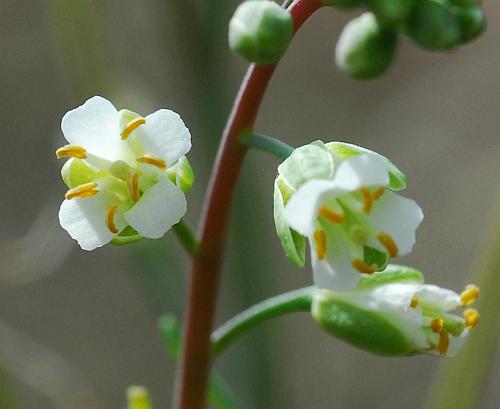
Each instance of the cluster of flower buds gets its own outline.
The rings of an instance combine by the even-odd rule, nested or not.
[[[95,96],[81,106],[66,113],[62,120],[62,131],[69,144],[56,150],[57,158],[70,158],[62,168],[62,178],[69,189],[60,208],[59,219],[62,227],[78,242],[82,249],[92,250],[118,238],[136,237],[159,238],[186,213],[186,201],[184,193],[194,184],[194,177],[190,164],[184,155],[191,149],[191,136],[179,115],[164,108],[144,117],[128,110],[118,111],[107,99]]]
[[[346,25],[337,43],[335,58],[338,67],[352,77],[360,79],[372,78],[380,75],[386,71],[394,59],[400,34],[407,35],[423,48],[434,50],[448,50],[475,39],[483,32],[486,26],[486,19],[480,4],[480,0],[323,0],[324,5],[342,8],[363,8],[367,11]],[[293,33],[293,22],[289,12],[270,0],[247,0],[238,7],[229,24],[229,42],[231,49],[250,61],[261,64],[273,63],[280,59],[290,43]]]
[[[486,18],[480,6],[480,0],[358,0],[354,1],[336,0],[327,0],[327,5],[342,7],[363,7],[370,10],[346,25],[337,44],[336,53],[336,64],[345,72],[353,77],[362,79],[375,77],[383,73],[390,65],[394,58],[399,33],[407,35],[422,47],[432,50],[448,50],[473,40],[483,32],[486,26]]]

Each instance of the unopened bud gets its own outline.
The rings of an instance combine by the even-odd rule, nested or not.
[[[462,38],[462,42],[465,43],[473,40],[481,35],[485,30],[487,25],[487,21],[484,13],[482,9],[478,7],[462,8],[457,7],[454,11],[458,19],[460,25]]]
[[[229,44],[231,49],[250,61],[261,64],[269,64],[274,63],[280,59],[285,52],[293,36],[293,21],[289,12],[272,1],[264,0],[250,0],[241,4],[236,10],[229,24]]]
[[[345,27],[337,44],[335,56],[337,66],[349,75],[358,79],[366,79],[376,77],[380,75],[387,70],[394,58],[397,42],[397,35],[394,31],[385,29],[381,27],[372,13],[366,13],[348,23]]]
[[[367,0],[367,4],[369,8],[375,15],[380,23],[385,26],[394,26],[406,20],[417,0]]]

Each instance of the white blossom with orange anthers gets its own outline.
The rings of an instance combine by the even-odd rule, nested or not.
[[[61,127],[64,135],[69,144],[55,151],[58,158],[71,158],[63,167],[63,179],[70,189],[66,194],[59,212],[60,225],[78,242],[82,249],[91,250],[104,245],[109,242],[127,226],[131,226],[139,235],[149,238],[159,238],[183,217],[186,211],[186,200],[182,188],[168,174],[169,169],[176,165],[191,148],[191,136],[180,116],[173,111],[162,109],[144,117],[127,110],[118,111],[107,99],[97,96],[86,101],[83,105],[66,113],[63,117]]]
[[[389,189],[390,179],[389,163],[380,156],[372,153],[363,153],[340,161],[336,160],[334,171],[328,179],[312,179],[300,186],[286,204],[284,213],[286,220],[291,228],[309,239],[315,284],[321,288],[336,290],[349,290],[355,287],[363,274],[370,274],[384,269],[391,258],[408,253],[413,247],[415,240],[415,232],[423,217],[422,211],[414,201],[400,196]]]

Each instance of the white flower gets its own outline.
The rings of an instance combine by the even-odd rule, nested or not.
[[[72,158],[63,166],[63,179],[70,189],[66,194],[59,213],[60,224],[78,242],[82,249],[91,250],[104,245],[129,226],[145,238],[159,238],[186,213],[186,199],[174,176],[172,181],[171,171],[177,167],[176,162],[188,163],[184,156],[191,148],[190,134],[181,118],[173,111],[161,109],[144,118],[128,110],[119,111],[107,99],[97,96],[86,101],[83,105],[66,113],[63,117],[61,127],[64,135],[69,144],[57,150],[57,158],[68,157]]]
[[[310,244],[315,283],[318,287],[335,290],[348,290],[353,288],[363,274],[370,274],[384,269],[390,259],[408,253],[413,247],[415,240],[415,232],[423,217],[422,211],[414,201],[400,196],[390,190],[393,167],[384,157],[359,147],[359,151],[342,160],[332,154],[331,168],[322,166],[322,177],[314,177],[300,183],[291,194],[284,208],[284,217],[288,225],[299,234],[308,238]],[[281,183],[287,183],[287,176],[284,171],[283,163],[280,167],[280,177],[284,177]],[[323,149],[326,153],[325,145],[315,144],[316,149]],[[319,165],[315,171],[319,175]]]
[[[450,312],[461,306],[470,306],[479,296],[479,288],[470,284],[460,295],[450,290],[433,285],[424,284],[421,274],[405,267],[390,265],[386,271],[374,274],[373,280],[362,280],[358,288],[351,292],[334,292],[320,289],[315,296],[313,307],[313,315],[319,324],[327,330],[356,345],[377,353],[392,355],[404,355],[419,352],[427,352],[449,357],[455,356],[468,336],[469,330],[477,324],[480,318],[478,312],[471,308],[466,309],[461,317]],[[343,314],[344,324],[338,317]],[[418,274],[415,278],[407,276]],[[363,327],[363,331],[358,330]]]

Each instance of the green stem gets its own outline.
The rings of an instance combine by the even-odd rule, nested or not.
[[[311,308],[313,287],[307,287],[273,297],[255,305],[237,315],[213,332],[211,337],[212,343],[212,350],[213,356],[217,356],[235,340],[245,334],[251,329],[260,324],[272,318],[295,312],[309,312]]]
[[[184,220],[185,219],[181,219],[179,223],[178,223],[172,227],[173,232],[174,232],[183,246],[190,255],[194,255],[197,253],[199,244],[195,236],[190,229]]]
[[[284,160],[290,156],[294,149],[295,148],[280,140],[263,134],[257,133],[246,133],[240,138],[240,142],[245,146],[251,148],[256,148],[262,150],[271,154],[277,157],[282,160]]]

